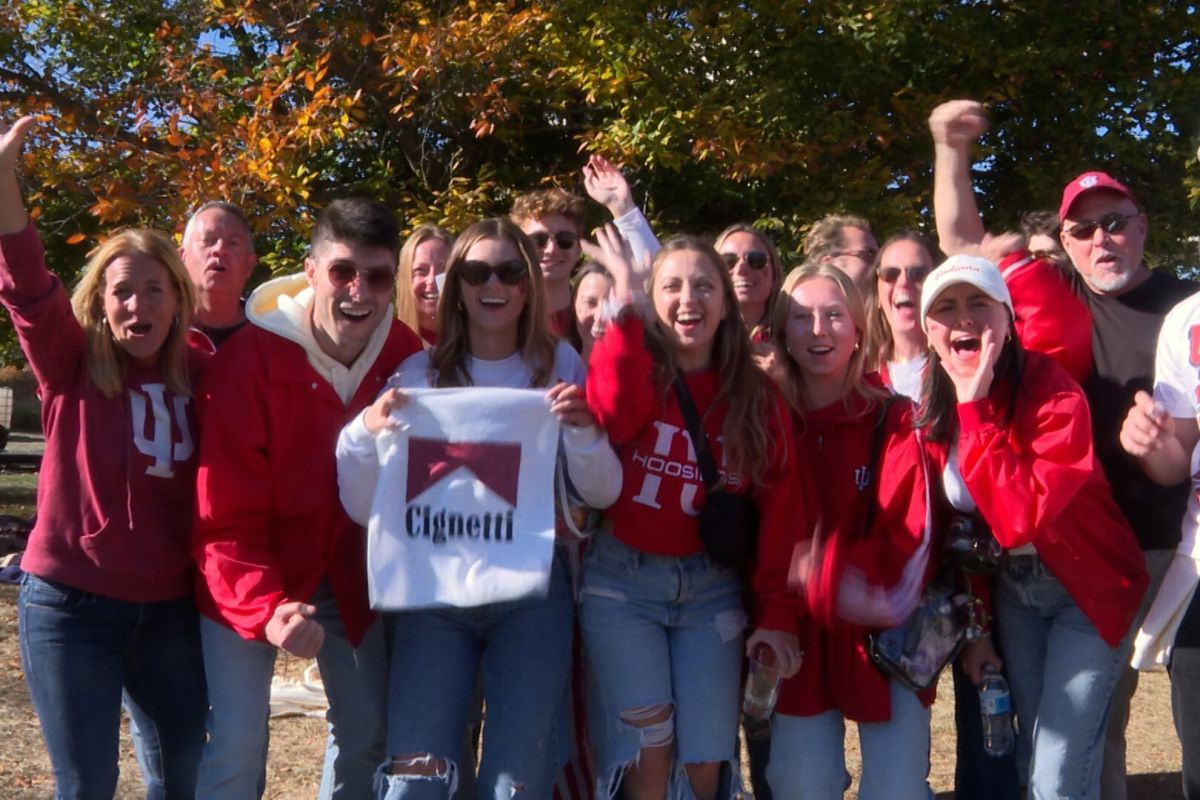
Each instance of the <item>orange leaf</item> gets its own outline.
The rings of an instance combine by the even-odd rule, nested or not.
[[[82,233],[77,232],[66,239],[66,243],[73,245],[83,242],[87,237]]]

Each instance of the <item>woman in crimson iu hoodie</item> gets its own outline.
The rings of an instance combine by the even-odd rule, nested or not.
[[[906,398],[891,400],[876,376],[864,374],[865,312],[853,282],[837,268],[808,264],[788,274],[770,320],[774,343],[783,352],[781,385],[795,413],[793,424],[806,506],[816,521],[812,530],[763,530],[754,585],[760,602],[759,629],[749,638],[749,648],[791,639],[804,654],[798,673],[783,683],[776,708],[767,778],[775,797],[841,798],[849,782],[844,759],[844,719],[857,721],[863,756],[860,798],[926,798],[932,691],[918,694],[892,680],[871,662],[867,649],[868,631],[900,624],[915,607],[932,570],[925,459],[922,445],[912,427],[912,406]]]
[[[599,795],[610,798],[623,789],[625,797],[732,797],[740,788],[736,755],[739,688],[746,617],[738,572],[711,559],[699,535],[698,515],[706,502],[705,484],[673,383],[678,376],[693,401],[715,463],[722,464],[725,490],[752,498],[764,531],[803,525],[790,425],[780,394],[754,366],[727,266],[708,244],[682,236],[665,244],[650,269],[647,304],[626,305],[593,346],[587,392],[592,413],[606,430],[623,466],[623,488],[619,499],[606,513],[609,529],[590,542],[583,569],[581,621],[599,702],[590,708],[599,760]],[[626,263],[610,262],[617,300],[630,300],[635,279]]]
[[[1098,797],[1102,746],[1113,687],[1130,654],[1129,628],[1148,582],[1143,557],[1132,532],[1112,498],[1110,487],[1094,455],[1088,406],[1079,385],[1051,358],[1022,348],[1014,331],[1013,301],[997,267],[983,258],[954,255],[928,276],[923,288],[921,318],[932,348],[919,420],[934,450],[948,500],[960,510],[963,504],[975,505],[1008,555],[992,582],[995,624],[1003,646],[1018,720],[1019,752],[1030,754],[1027,779],[1029,797]],[[967,647],[964,668],[978,682],[983,663],[996,661],[986,638]]]
[[[14,166],[31,117],[0,133],[0,301],[8,311],[38,384],[46,443],[38,489],[38,518],[22,560],[24,576],[18,604],[22,665],[55,774],[55,797],[110,797],[116,792],[122,692],[144,731],[150,728],[162,754],[158,770],[166,796],[192,797],[204,741],[207,700],[196,611],[192,595],[193,569],[188,550],[196,470],[196,432],[192,387],[207,356],[186,344],[194,301],[191,283],[174,243],[164,233],[132,228],[114,234],[93,252],[72,297],[47,267],[40,239],[23,206]]]

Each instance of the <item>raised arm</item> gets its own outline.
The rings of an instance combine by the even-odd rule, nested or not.
[[[636,208],[628,182],[620,170],[601,155],[593,154],[583,168],[584,187],[589,197],[606,208],[612,215],[615,220]]]
[[[954,100],[937,106],[930,116],[929,124],[934,144],[934,213],[940,247],[945,254],[974,253],[987,237],[975,199],[970,174],[971,147],[988,130],[989,122],[982,105],[972,100]]]
[[[8,310],[22,348],[42,388],[54,391],[73,379],[85,352],[85,337],[72,312],[67,294],[60,281],[47,269],[43,247],[24,207],[15,168],[24,141],[35,120],[27,115],[9,127],[0,129],[0,301]]]
[[[25,137],[34,124],[34,117],[26,116],[17,120],[12,126],[0,128],[0,235],[18,233],[26,227],[28,218],[23,202],[16,173],[16,165]]]
[[[598,203],[605,206],[613,217],[613,223],[629,246],[634,263],[651,260],[660,248],[660,244],[639,207],[634,202],[629,184],[621,171],[602,156],[593,154],[583,169],[585,188],[589,196]]]
[[[596,244],[581,239],[581,246],[584,254],[605,268],[613,279],[612,297],[615,303],[606,316],[611,319],[619,308],[629,303],[641,301],[644,297],[646,281],[650,270],[649,256],[643,255],[640,260],[635,258],[631,247],[612,224],[607,224],[595,230]]]

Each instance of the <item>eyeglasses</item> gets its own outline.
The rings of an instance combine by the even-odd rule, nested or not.
[[[844,251],[838,251],[831,254],[835,257],[852,257],[865,262],[869,262],[873,261],[878,252],[877,250],[865,249],[860,250]]]
[[[1097,229],[1101,229],[1108,234],[1116,234],[1122,232],[1128,225],[1130,220],[1137,218],[1137,214],[1126,215],[1116,212],[1105,215],[1098,220],[1084,220],[1064,230],[1067,235],[1077,240],[1091,239]]]
[[[1065,255],[1062,250],[1048,249],[1044,250],[1034,250],[1029,254],[1036,259],[1050,260],[1055,261],[1064,259]]]
[[[925,266],[912,266],[903,268],[897,267],[882,267],[877,270],[877,274],[880,280],[888,284],[895,283],[903,271],[907,276],[909,281],[915,284],[922,283],[928,275],[931,270]]]
[[[359,270],[348,264],[336,263],[328,267],[328,273],[331,283],[335,286],[340,288],[351,284],[357,277],[361,277],[365,282],[370,292],[375,293],[392,292],[395,282],[395,273],[385,268]]]
[[[505,285],[514,286],[519,284],[528,278],[528,269],[524,261],[518,260],[512,260],[493,265],[483,261],[468,260],[461,262],[456,271],[457,275],[472,286],[480,286],[488,282],[493,274]]]
[[[537,249],[545,249],[552,237],[559,249],[564,250],[570,249],[576,245],[578,237],[575,233],[568,231],[559,231],[552,235],[545,232],[536,232],[529,235],[529,237]]]
[[[722,253],[721,256],[731,270],[740,261],[743,257],[752,270],[759,271],[766,268],[769,263],[769,257],[766,253],[759,251],[749,251],[743,254],[731,253],[733,252]]]

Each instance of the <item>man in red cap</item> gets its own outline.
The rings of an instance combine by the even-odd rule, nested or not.
[[[1122,449],[1118,434],[1136,393],[1153,389],[1156,343],[1166,313],[1198,287],[1161,270],[1150,270],[1142,258],[1149,224],[1131,189],[1106,172],[1088,170],[1066,184],[1059,207],[1060,239],[1071,264],[1071,279],[1092,316],[1092,361],[1090,374],[1081,381],[1091,409],[1095,452],[1109,480],[1115,501],[1133,527],[1146,558],[1152,584],[1130,636],[1136,631],[1178,542],[1188,494],[1188,483],[1164,488],[1145,475],[1137,460]],[[977,249],[987,238],[975,201],[970,176],[970,145],[987,130],[987,114],[978,102],[957,99],[937,107],[929,119],[935,143],[935,182],[934,207],[941,247],[947,254]],[[1124,733],[1138,674],[1128,668],[1113,694],[1103,760],[1102,800],[1124,800],[1126,796]]]
[[[1064,188],[1059,214],[1061,225],[1060,237],[1063,247],[1081,278],[1092,292],[1103,295],[1119,295],[1137,288],[1152,275],[1142,260],[1147,230],[1147,217],[1140,210],[1131,191],[1124,185],[1105,172],[1089,171],[1078,176]]]
[[[1153,385],[1153,364],[1158,335],[1167,311],[1196,291],[1196,285],[1161,271],[1151,271],[1142,259],[1149,223],[1130,189],[1106,172],[1087,171],[1070,181],[1064,189],[1059,210],[1061,242],[1081,283],[1082,292],[1093,317],[1093,375],[1083,384],[1092,410],[1096,452],[1109,478],[1114,498],[1133,526],[1145,554],[1152,583],[1132,630],[1137,630],[1180,538],[1180,527],[1187,501],[1187,482],[1171,487],[1161,487],[1145,476],[1136,460],[1124,452],[1113,433],[1119,430],[1138,390],[1149,391]],[[1130,702],[1137,685],[1137,671],[1128,667],[1114,692],[1105,749],[1102,800],[1123,800],[1126,796],[1125,765],[1125,735]]]

